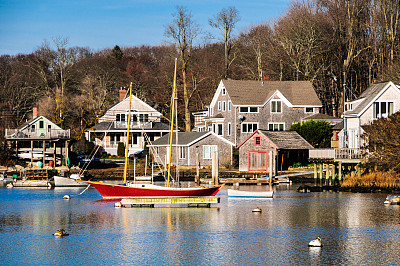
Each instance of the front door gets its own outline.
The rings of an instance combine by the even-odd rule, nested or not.
[[[266,151],[249,151],[248,156],[248,170],[251,171],[267,171],[268,169],[268,156]]]

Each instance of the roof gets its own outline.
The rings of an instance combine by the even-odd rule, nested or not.
[[[375,83],[370,85],[358,98],[351,102],[362,100],[360,104],[351,111],[349,111],[345,112],[345,115],[352,115],[361,113],[371,102],[373,102],[374,98],[390,83],[393,84],[390,82],[381,82],[379,83]]]
[[[259,129],[255,131],[254,130],[253,134],[240,144],[237,148],[241,147],[244,143],[248,141],[256,132],[260,132],[262,134],[267,138],[275,145],[277,149],[293,150],[298,149],[313,149],[313,146],[310,144],[302,137],[295,131],[270,131]]]
[[[212,132],[198,132],[192,131],[190,132],[178,132],[178,146],[189,146],[195,142],[196,142],[210,135],[213,135],[225,142],[233,146],[234,144],[226,139],[219,136]],[[152,146],[164,146],[169,145],[170,137],[170,132],[162,137],[152,142]],[[172,137],[173,141],[172,142],[174,146],[176,143],[176,132],[174,132]]]
[[[343,121],[339,123],[332,127],[333,130],[339,130],[339,131],[343,129],[344,127],[344,122]]]
[[[322,106],[321,102],[316,94],[311,82],[307,81],[263,81],[265,82],[249,80],[221,80],[227,90],[231,100],[234,105],[263,105],[278,91],[283,94],[286,99],[293,105],[298,106]]]
[[[319,113],[303,118],[303,120],[341,120],[343,119],[339,118],[329,115],[320,113]]]

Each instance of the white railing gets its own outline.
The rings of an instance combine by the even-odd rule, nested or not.
[[[326,149],[310,149],[309,152],[309,158],[312,159],[334,159],[335,157],[335,150],[332,148]]]
[[[352,148],[336,148],[335,151],[335,159],[339,159],[354,160],[358,160],[363,159],[364,156],[366,151],[364,149]]]
[[[17,129],[6,129],[6,137],[10,139],[36,139],[40,138],[45,139],[56,139],[60,138],[65,139],[69,139],[70,137],[70,130],[62,130],[54,129],[48,130],[39,135],[38,135],[37,131],[33,131],[33,133],[30,129],[26,129],[22,131],[18,131]]]

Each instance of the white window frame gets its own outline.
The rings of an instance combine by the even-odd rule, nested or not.
[[[218,151],[218,145],[203,145],[203,159],[212,159],[212,152],[214,151]]]
[[[213,125],[213,132],[218,135],[221,136],[225,135],[224,134],[224,127],[223,123],[216,123],[214,124]],[[221,126],[221,134],[219,134],[219,129]]]
[[[384,118],[385,118],[393,114],[395,109],[394,102],[395,101],[377,101],[379,102],[374,102],[372,105],[372,113],[373,119]],[[385,103],[386,112],[384,113],[381,112],[383,102],[384,103]],[[389,105],[391,102],[392,104],[392,111],[390,114]],[[376,110],[376,104],[378,104],[378,113]]]
[[[231,124],[229,121],[228,126],[228,130],[227,135],[230,136],[231,136]]]
[[[186,147],[181,147],[183,146],[179,147],[179,159],[186,159]]]
[[[313,114],[315,112],[314,107],[305,107],[304,109],[304,113],[309,114]],[[310,108],[313,110],[311,112],[307,112],[307,108],[308,110]]]
[[[226,95],[226,88],[222,88],[222,95]]]
[[[282,113],[282,101],[280,100],[271,100],[271,107],[270,112],[273,113]],[[273,107],[274,103],[280,103],[280,111],[273,111]],[[278,109],[278,107],[276,104],[276,109]]]
[[[226,101],[222,101],[222,111],[224,111],[225,113],[226,109]]]
[[[221,110],[221,101],[217,101],[219,102],[216,104],[218,104],[217,109],[220,110]]]
[[[231,111],[232,107],[231,109],[232,105],[231,100],[228,100],[228,111]]]
[[[246,123],[242,123],[241,128],[241,132],[244,133],[252,133],[259,128],[259,123],[257,122],[248,122]],[[249,131],[248,129],[248,125],[252,124],[250,125],[252,125],[252,131]],[[243,130],[245,125],[246,125],[246,129],[245,131]],[[256,129],[254,129],[254,125],[256,125]]]
[[[284,131],[285,129],[285,123],[277,122],[278,123],[271,122],[273,123],[268,123],[268,130],[271,131],[270,128],[271,125],[273,128],[272,132],[273,131]],[[280,125],[283,125],[283,129],[281,130],[275,130],[275,128],[276,124],[279,128]]]
[[[259,113],[259,107],[253,106],[243,106],[239,107],[239,113]],[[251,108],[256,108],[256,111],[250,111]],[[247,108],[247,111],[242,111],[241,109],[243,108]]]

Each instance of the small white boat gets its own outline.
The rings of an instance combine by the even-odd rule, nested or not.
[[[317,239],[310,241],[308,246],[311,247],[322,247],[322,241],[319,236],[318,238],[317,236]]]
[[[54,176],[54,183],[55,187],[83,187],[87,186],[87,184],[79,181],[82,177],[77,174],[73,174],[69,177]]]
[[[238,197],[257,198],[273,198],[273,191],[246,191],[240,190],[228,189],[228,197]]]
[[[391,196],[393,195],[388,195],[385,200],[384,204],[395,205],[400,205],[400,197],[399,195],[395,196],[397,195]]]

